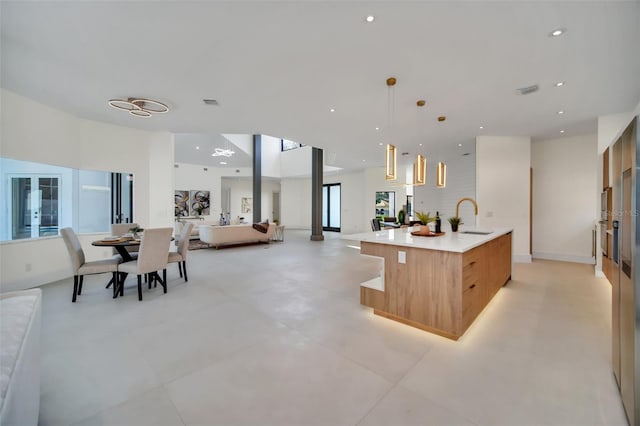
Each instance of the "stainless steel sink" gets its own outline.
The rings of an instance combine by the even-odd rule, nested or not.
[[[493,231],[486,231],[472,230],[468,230],[466,231],[461,231],[461,233],[466,234],[487,235],[493,233]]]

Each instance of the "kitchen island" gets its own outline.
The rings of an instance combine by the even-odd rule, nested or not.
[[[361,254],[381,258],[382,264],[380,276],[361,285],[360,300],[363,305],[373,308],[375,314],[456,340],[463,334],[500,288],[510,280],[512,257],[511,229],[494,229],[490,231],[471,231],[451,233],[436,237],[411,236],[415,228],[403,228],[342,236],[343,239],[360,241]]]

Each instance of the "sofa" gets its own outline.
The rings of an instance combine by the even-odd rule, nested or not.
[[[186,223],[193,223],[194,225],[191,231],[190,240],[199,238],[199,225],[216,225],[219,223],[218,221],[206,220],[199,218],[182,218],[176,220],[175,225],[175,237],[180,236],[183,228]]]
[[[200,225],[199,229],[200,240],[208,244],[217,248],[223,245],[227,245],[240,244],[254,242],[268,242],[273,238],[275,231],[276,225],[272,223],[268,225],[267,233],[263,233],[253,228],[251,224],[217,226],[207,225]]]
[[[40,338],[41,316],[41,289],[36,289],[0,294],[0,366],[0,424],[4,426],[17,425],[22,426],[37,425],[39,416],[40,398]]]

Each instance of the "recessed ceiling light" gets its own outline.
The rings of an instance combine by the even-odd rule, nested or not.
[[[375,130],[378,131],[381,129],[378,127],[376,127]]]
[[[330,112],[335,112],[335,110],[336,109],[332,108],[331,107]]]
[[[549,33],[549,37],[556,37],[560,36],[564,34],[566,30],[563,28],[558,28]]]
[[[561,115],[565,113],[563,110],[561,110],[556,113],[559,115]]]
[[[366,162],[365,158],[364,160],[363,158],[362,162]]]
[[[221,161],[218,163],[222,165],[227,165],[227,162]]]
[[[459,142],[458,147],[462,147],[462,144],[460,143]]]
[[[555,87],[560,87],[564,86],[565,82],[561,81],[556,83],[555,82]]]
[[[196,146],[196,150],[199,150],[201,148],[198,146]]]
[[[564,130],[560,130],[560,133],[564,133],[566,131]]]
[[[419,146],[423,146],[422,142],[421,144],[420,142]]]
[[[375,19],[375,17],[371,15],[370,15],[366,17],[366,22],[370,23],[374,21]]]
[[[484,126],[479,126],[479,129],[484,129]]]
[[[383,143],[381,142],[378,144],[381,146],[383,146]]]

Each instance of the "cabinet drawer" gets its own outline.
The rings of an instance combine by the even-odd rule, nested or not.
[[[480,283],[473,283],[464,287],[462,298],[462,322],[465,329],[471,324],[484,307],[484,297],[482,293],[482,288]]]

